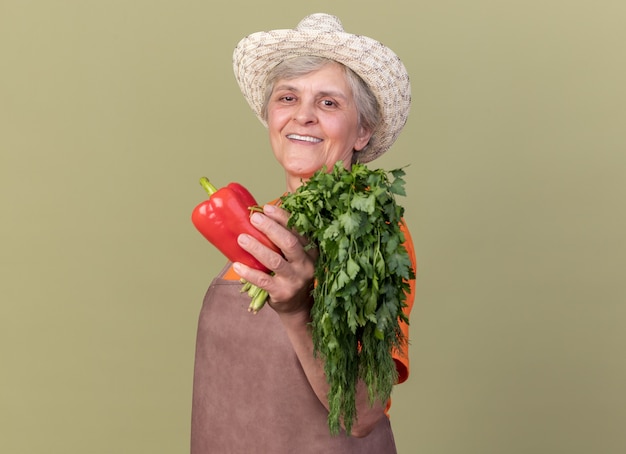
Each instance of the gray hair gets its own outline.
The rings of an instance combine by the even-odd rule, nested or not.
[[[263,119],[267,122],[267,106],[273,90],[275,82],[282,79],[293,79],[313,72],[332,62],[339,64],[344,68],[346,79],[352,91],[359,118],[359,126],[363,127],[373,132],[379,124],[381,120],[381,114],[378,101],[369,87],[356,73],[346,66],[333,60],[315,56],[299,56],[294,58],[288,59],[283,61],[270,70],[266,79],[265,95],[262,112]]]

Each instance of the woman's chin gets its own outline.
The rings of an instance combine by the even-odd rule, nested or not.
[[[323,167],[322,163],[303,162],[299,161],[292,161],[294,162],[283,163],[283,167],[285,171],[290,177],[295,178],[309,178],[318,170]]]

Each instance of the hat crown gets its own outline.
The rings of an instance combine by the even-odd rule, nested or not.
[[[328,14],[320,13],[307,16],[299,22],[295,29],[302,32],[310,31],[321,32],[344,32],[342,24],[339,18]]]

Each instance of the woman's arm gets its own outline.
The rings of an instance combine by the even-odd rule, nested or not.
[[[315,358],[313,354],[313,342],[308,324],[310,319],[308,314],[291,312],[287,313],[279,313],[281,319],[309,382],[321,403],[329,410],[329,406],[327,398],[329,387],[324,371],[324,364],[320,358]],[[357,417],[351,429],[351,435],[357,437],[365,437],[371,432],[381,417],[384,417],[385,406],[378,402],[374,406],[370,406],[367,390],[363,382],[359,381],[356,394],[356,407]]]
[[[321,359],[315,357],[310,327],[311,291],[313,285],[316,250],[305,250],[306,240],[286,228],[289,212],[268,204],[264,209],[264,214],[256,213],[252,216],[251,222],[281,249],[283,257],[246,235],[240,235],[239,244],[275,273],[271,276],[238,263],[234,264],[235,271],[243,278],[258,286],[267,290],[269,294],[269,305],[278,313],[310,384],[322,404],[329,410],[327,395],[329,388],[324,371],[324,365]],[[385,404],[380,402],[370,405],[368,393],[364,384],[359,381],[356,397],[357,419],[352,427],[351,434],[356,437],[363,437],[370,433],[380,418],[384,416]]]

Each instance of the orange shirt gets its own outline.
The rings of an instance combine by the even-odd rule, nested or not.
[[[396,367],[398,371],[398,383],[402,383],[408,379],[410,369],[409,366],[409,347],[408,343],[409,337],[409,326],[403,322],[400,325],[404,336],[405,342],[404,348],[400,351],[393,351],[393,357],[396,363]],[[400,226],[405,236],[405,241],[404,245],[409,255],[415,273],[417,273],[417,262],[412,238],[404,220]],[[410,314],[413,307],[415,296],[415,291],[416,283],[414,278],[409,283],[410,289],[406,299],[406,306],[403,310],[409,320]]]

